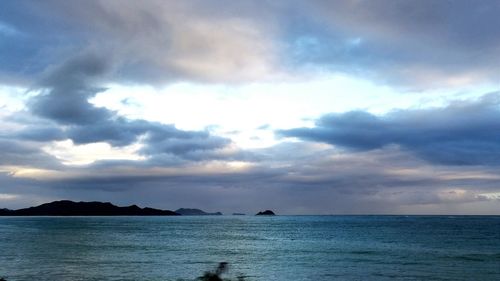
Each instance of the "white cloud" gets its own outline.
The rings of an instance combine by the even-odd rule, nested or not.
[[[70,140],[66,140],[64,141],[59,141],[53,142],[42,147],[42,150],[51,155],[57,157],[64,165],[84,165],[92,163],[99,160],[144,160],[145,157],[137,154],[137,151],[141,148],[141,144],[134,144],[129,146],[116,148],[106,143],[95,143],[80,145],[76,145]]]

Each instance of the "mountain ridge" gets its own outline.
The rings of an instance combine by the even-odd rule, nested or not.
[[[14,210],[4,209],[0,209],[0,216],[170,216],[181,215],[173,211],[150,208],[149,207],[141,208],[136,205],[121,207],[114,205],[109,202],[100,202],[96,201],[88,202],[76,202],[68,200],[60,200],[31,207]]]

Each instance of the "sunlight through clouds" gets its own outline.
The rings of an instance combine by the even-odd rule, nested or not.
[[[67,140],[52,143],[43,147],[43,151],[58,158],[64,165],[86,165],[101,160],[144,160],[145,157],[137,154],[137,151],[141,148],[141,144],[135,144],[125,147],[115,148],[106,143],[95,143],[80,145],[73,144],[71,140]]]

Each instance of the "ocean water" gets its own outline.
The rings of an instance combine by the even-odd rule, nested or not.
[[[245,280],[295,280],[500,280],[500,217],[456,216],[288,216],[265,217],[245,216],[214,216],[210,217],[0,217],[0,276],[8,281],[29,280],[193,280],[205,271],[215,268],[219,262],[229,262],[228,278],[243,276]]]

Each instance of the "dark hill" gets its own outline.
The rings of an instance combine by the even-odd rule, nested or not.
[[[182,215],[187,216],[192,216],[211,215],[222,215],[222,213],[220,212],[212,213],[208,213],[203,211],[199,209],[181,208],[175,211],[175,212]]]
[[[264,216],[274,216],[275,214],[274,212],[270,210],[265,210],[267,211],[259,212],[255,215],[259,216],[263,215]]]
[[[75,202],[67,200],[63,200],[61,201],[56,201],[29,208],[14,210],[8,210],[4,209],[0,210],[0,216],[163,216],[180,215],[172,211],[149,208],[141,208],[135,205],[124,207],[118,207],[108,202],[104,203],[100,202]]]

